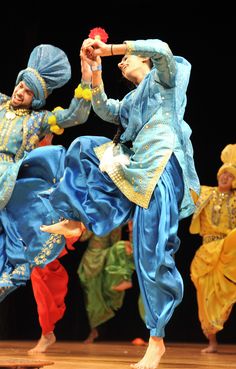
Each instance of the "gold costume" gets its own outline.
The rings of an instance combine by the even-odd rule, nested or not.
[[[190,269],[191,273],[191,278],[196,288],[197,294],[198,310],[199,318],[203,332],[208,337],[209,334],[214,334],[223,329],[224,324],[226,321],[236,300],[236,201],[236,190],[234,189],[228,192],[219,192],[217,187],[201,186],[201,193],[196,205],[196,210],[193,216],[190,228],[190,233],[197,233],[201,235],[203,239],[203,243],[197,251],[192,261]]]

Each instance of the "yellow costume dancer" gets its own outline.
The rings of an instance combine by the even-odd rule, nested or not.
[[[218,183],[218,187],[201,186],[201,193],[196,205],[196,210],[192,218],[190,229],[190,233],[199,233],[204,241],[196,253],[191,264],[191,278],[196,288],[197,294],[198,310],[199,318],[203,332],[209,340],[209,346],[202,352],[216,352],[217,348],[216,333],[223,329],[224,324],[228,318],[233,306],[236,301],[236,193],[236,144],[230,144],[225,147],[221,154],[221,159],[224,163],[220,168],[217,174]]]

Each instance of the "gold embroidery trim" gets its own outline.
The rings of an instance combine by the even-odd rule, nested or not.
[[[217,235],[207,235],[203,236],[203,243],[209,243],[213,241],[220,240],[224,239],[226,236],[226,234],[222,234],[224,233]]]
[[[151,173],[153,178],[149,181],[146,192],[142,194],[135,191],[132,184],[124,178],[123,171],[122,173],[121,167],[115,167],[114,169],[108,170],[107,174],[109,175],[112,180],[125,196],[131,201],[140,206],[144,208],[148,208],[151,197],[154,189],[172,153],[172,150],[168,150],[164,156],[161,162],[158,166],[154,173],[155,174]],[[108,146],[110,146],[113,142],[109,142],[97,147],[93,149],[100,161],[104,153]]]
[[[49,256],[50,256],[53,249],[55,243],[58,244],[62,242],[62,235],[55,234],[51,234],[50,238],[46,241],[40,252],[34,259],[35,264],[38,265],[43,264],[47,261],[48,257]]]
[[[104,88],[104,86],[102,82],[100,85],[94,88],[93,87],[91,91],[93,96],[94,95],[95,95],[99,93],[103,92]]]
[[[15,156],[15,161],[17,161],[22,158],[26,145],[27,135],[27,125],[28,117],[25,117],[23,121],[23,131],[22,142],[21,146],[17,152]]]
[[[13,155],[9,154],[0,153],[0,161],[13,162],[14,162]]]
[[[129,41],[124,42],[126,43],[127,47],[126,55],[128,55],[132,54],[132,52],[134,48],[133,43]]]
[[[45,81],[38,72],[38,71],[33,68],[29,67],[25,69],[27,70],[25,71],[29,71],[32,72],[39,81],[43,89],[45,98],[47,98],[48,95],[47,90],[46,82]]]

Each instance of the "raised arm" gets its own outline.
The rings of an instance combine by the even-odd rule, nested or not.
[[[147,57],[151,58],[153,64],[157,71],[158,78],[161,83],[172,88],[175,84],[176,66],[174,57],[167,43],[164,42],[158,39],[149,39],[147,40],[126,41],[122,44],[106,44],[99,40],[91,40],[90,45],[86,44],[87,53],[91,58],[95,58],[97,56],[107,56],[131,54],[133,55]]]
[[[47,131],[49,129],[54,133],[58,134],[62,133],[64,128],[70,127],[85,123],[87,121],[91,108],[91,78],[92,74],[90,66],[84,58],[82,54],[80,54],[81,72],[81,82],[75,90],[74,95],[68,108],[64,109],[60,107],[55,108],[52,112],[48,112],[45,118],[44,127]]]
[[[102,59],[100,55],[96,55],[92,52],[94,52],[93,44],[98,42],[104,50],[104,54],[107,54],[108,52],[107,44],[101,41],[96,40],[92,39],[88,39],[83,42],[81,53],[83,53],[85,59],[90,66],[92,73],[92,103],[94,110],[99,117],[105,121],[116,124],[119,124],[120,120],[119,115],[120,105],[120,101],[115,99],[107,98],[104,88],[102,77]]]

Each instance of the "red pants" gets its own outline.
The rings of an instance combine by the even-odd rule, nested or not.
[[[65,297],[67,293],[68,277],[67,271],[65,269],[60,263],[58,259],[57,259],[47,265],[43,268],[35,267],[31,274],[31,279],[34,296],[37,304],[37,308],[39,317],[39,323],[41,327],[43,336],[50,332],[54,331],[55,326],[56,322],[62,318],[64,314],[66,308],[65,301]]]

